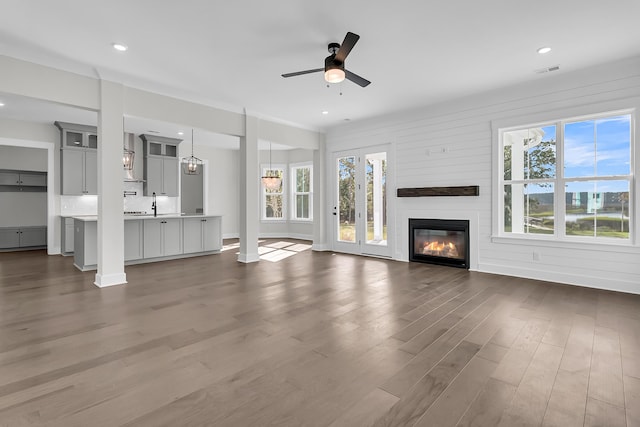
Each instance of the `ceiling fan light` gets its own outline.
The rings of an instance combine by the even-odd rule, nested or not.
[[[325,71],[325,80],[330,83],[339,83],[345,80],[345,73],[343,69],[339,68],[330,68]]]

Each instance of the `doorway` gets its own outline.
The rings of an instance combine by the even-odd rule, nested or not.
[[[387,226],[389,214],[387,191],[388,186],[389,160],[389,145],[344,151],[333,153],[333,166],[334,186],[332,243],[335,251],[356,254],[391,257],[391,248]]]

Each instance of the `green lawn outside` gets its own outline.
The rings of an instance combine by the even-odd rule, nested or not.
[[[356,234],[355,229],[355,224],[340,224],[340,240],[343,241],[354,242]],[[373,240],[373,224],[368,222],[367,233],[367,241]],[[385,224],[383,227],[383,239],[387,241],[387,227]]]

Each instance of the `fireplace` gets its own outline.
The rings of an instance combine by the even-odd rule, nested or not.
[[[446,265],[469,269],[469,220],[421,219],[409,218],[409,261]]]

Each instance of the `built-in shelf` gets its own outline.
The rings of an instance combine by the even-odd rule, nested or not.
[[[456,186],[452,187],[432,187],[410,188],[401,188],[397,189],[397,197],[426,197],[449,196],[479,196],[479,186]]]

